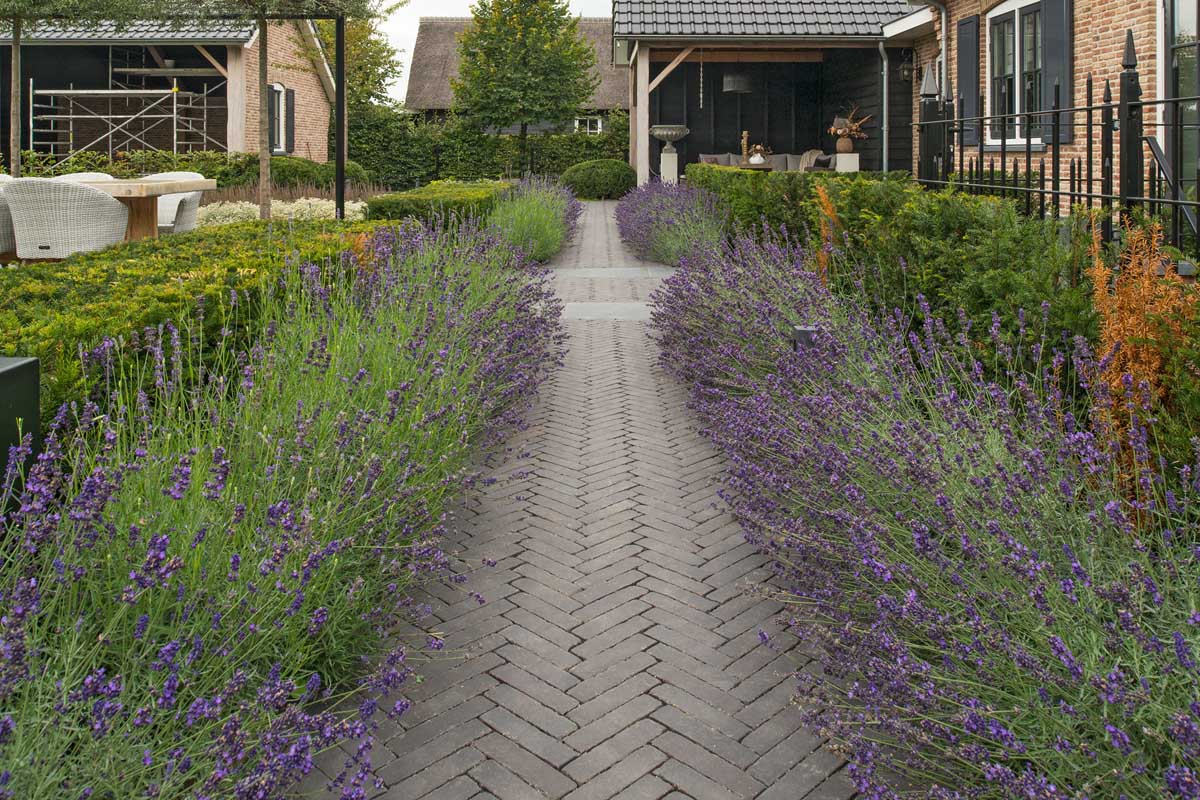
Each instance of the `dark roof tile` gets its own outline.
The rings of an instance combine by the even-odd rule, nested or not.
[[[730,0],[703,0],[699,2],[684,0],[615,0],[614,5],[613,32],[615,36],[623,38],[666,36],[738,36],[805,37],[880,36],[885,23],[909,13],[911,9],[906,0],[755,0],[745,2]]]

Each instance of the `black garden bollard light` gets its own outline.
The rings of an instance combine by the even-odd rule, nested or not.
[[[812,347],[815,343],[818,330],[815,326],[797,325],[790,325],[790,337],[792,341],[794,350],[798,352],[802,347],[806,349]]]
[[[4,475],[7,468],[10,448],[19,445],[23,434],[32,436],[32,451],[35,455],[40,447],[40,372],[38,358],[0,357],[0,476]]]

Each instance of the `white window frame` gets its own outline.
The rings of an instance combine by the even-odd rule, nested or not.
[[[287,95],[286,88],[280,83],[270,83],[268,88],[275,96],[276,119],[273,121],[276,146],[272,150],[273,155],[287,155],[286,130],[287,111],[286,106]]]
[[[598,135],[603,133],[603,127],[604,121],[602,116],[596,115],[588,115],[590,116],[576,117],[574,125],[574,129],[578,134],[581,130],[590,135]],[[592,130],[592,123],[595,123],[595,130]]]
[[[1014,16],[1014,84],[1016,88],[1014,100],[1014,136],[1003,138],[1006,145],[1025,146],[1023,108],[1024,92],[1023,87],[1022,16],[1020,12],[1028,7],[1039,5],[1040,0],[1005,0],[987,13],[984,22],[985,85],[986,89],[985,95],[986,103],[985,116],[990,117],[999,113],[993,110],[992,72],[993,32],[993,21],[999,17]],[[986,145],[1001,145],[1001,138],[994,136],[992,121],[983,125]],[[1030,144],[1040,145],[1044,142],[1039,135],[1030,138]],[[1046,69],[1043,38],[1042,69]]]

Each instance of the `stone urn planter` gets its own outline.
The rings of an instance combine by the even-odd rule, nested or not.
[[[836,152],[840,154],[848,154],[853,152],[854,150],[853,140],[848,136],[839,136],[836,140]]]
[[[660,155],[660,179],[665,183],[678,183],[678,156],[673,144],[689,134],[689,129],[683,125],[660,124],[651,126],[649,130],[649,134],[665,144]]]

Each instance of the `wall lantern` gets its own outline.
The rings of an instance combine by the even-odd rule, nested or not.
[[[912,82],[914,77],[914,66],[911,60],[905,60],[899,67],[899,73],[901,80],[908,82]]]
[[[722,92],[729,93],[749,94],[753,92],[750,76],[745,73],[728,73],[723,76]]]

